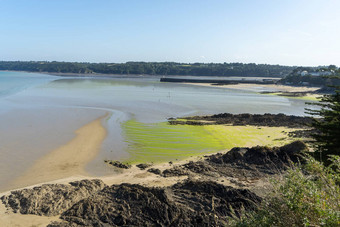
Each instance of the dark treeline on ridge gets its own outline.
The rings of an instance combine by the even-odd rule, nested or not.
[[[0,70],[26,71],[31,72],[67,73],[89,73],[112,74],[137,74],[160,75],[180,75],[203,76],[237,76],[274,77],[283,77],[291,73],[296,67],[288,66],[262,64],[248,63],[250,64],[236,63],[192,63],[188,64],[184,63],[166,62],[140,62],[114,63],[88,63],[45,61],[0,61]]]

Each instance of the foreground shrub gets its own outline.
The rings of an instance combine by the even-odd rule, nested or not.
[[[324,165],[312,158],[307,158],[306,164],[302,167],[295,167],[288,171],[281,181],[273,181],[273,185],[274,191],[272,195],[268,196],[261,205],[259,205],[256,211],[249,213],[245,213],[240,217],[234,216],[229,225],[236,226],[326,226],[340,226],[340,190],[339,186],[340,180],[340,160],[339,156],[332,156],[330,161],[332,165],[325,167]]]

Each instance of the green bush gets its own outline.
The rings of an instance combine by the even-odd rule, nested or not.
[[[257,210],[249,213],[245,213],[240,217],[234,216],[230,223],[231,226],[257,226],[255,227],[267,226],[340,226],[340,190],[339,186],[340,180],[340,160],[339,156],[332,156],[331,161],[332,165],[325,167],[324,165],[312,158],[307,158],[306,164],[302,167],[296,167],[290,170],[284,175],[282,180],[277,180],[273,182],[273,193],[269,196],[258,206]]]

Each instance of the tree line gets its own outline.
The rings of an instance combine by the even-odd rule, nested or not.
[[[94,63],[78,62],[34,61],[0,61],[0,70],[26,71],[31,72],[67,73],[80,73],[121,74],[130,74],[167,75],[180,75],[203,76],[239,76],[248,77],[252,76],[259,77],[283,77],[291,73],[296,67],[288,66],[262,64],[248,63],[250,64],[236,63],[192,63],[188,64],[184,63],[168,62],[137,62],[115,63]]]

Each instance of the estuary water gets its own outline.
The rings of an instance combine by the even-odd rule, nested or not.
[[[89,163],[86,169],[91,175],[103,175],[111,173],[103,163],[103,159],[124,159],[130,155],[126,151],[128,144],[120,126],[125,121],[132,119],[145,123],[163,122],[170,117],[180,117],[194,115],[206,115],[226,112],[233,113],[283,113],[293,115],[304,115],[305,101],[301,100],[269,95],[263,95],[253,92],[222,88],[206,87],[185,84],[163,83],[159,82],[160,77],[152,76],[122,76],[118,75],[107,77],[63,77],[21,72],[0,72],[0,190],[9,181],[18,176],[33,164],[35,160],[66,143],[75,137],[75,130],[96,119],[109,113],[104,123],[108,134],[96,159]]]

